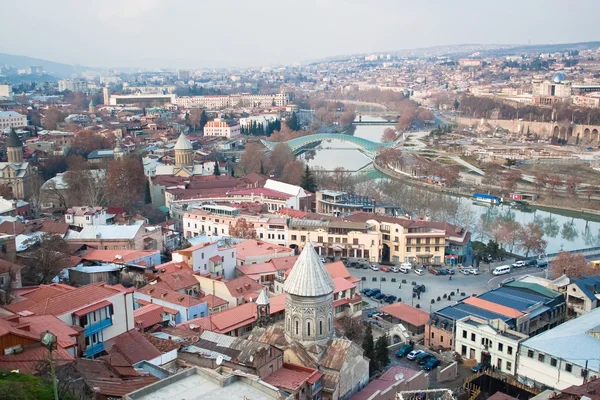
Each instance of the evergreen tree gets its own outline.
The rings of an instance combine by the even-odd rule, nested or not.
[[[386,367],[390,362],[388,347],[389,342],[387,334],[378,338],[375,347],[375,356],[380,368]]]
[[[261,159],[260,164],[260,174],[263,175],[265,174],[264,165],[263,166],[263,162]]]
[[[200,126],[200,130],[203,130],[204,127],[208,121],[208,118],[205,111],[203,109],[200,118],[199,124]]]
[[[315,179],[310,170],[307,164],[306,166],[304,175],[302,176],[300,186],[304,189],[310,192],[316,192],[317,188],[317,185]]]
[[[145,187],[145,204],[149,204],[152,202],[150,190],[149,182],[150,181],[146,180]]]
[[[289,119],[286,121],[287,123],[288,128],[292,130],[292,131],[296,131],[300,130],[300,126],[298,122],[297,117],[295,112],[292,112],[292,113]]]
[[[214,174],[215,176],[219,176],[221,175],[219,167],[218,161],[215,161],[214,168]]]
[[[375,346],[373,338],[372,327],[370,323],[367,326],[363,340],[362,347],[364,352],[364,356],[370,359],[369,370],[369,374],[372,375],[378,370],[378,362],[376,358]]]

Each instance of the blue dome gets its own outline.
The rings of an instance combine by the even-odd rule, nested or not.
[[[560,71],[553,74],[552,81],[555,83],[560,83],[565,80],[565,76],[564,76],[563,72]]]

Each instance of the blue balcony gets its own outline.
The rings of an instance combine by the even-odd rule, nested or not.
[[[86,327],[84,331],[85,336],[89,336],[95,333],[97,333],[107,328],[108,327],[112,326],[112,318],[108,318],[91,324]]]
[[[104,346],[103,342],[100,342],[87,347],[85,350],[85,356],[88,358],[92,357],[104,351]]]

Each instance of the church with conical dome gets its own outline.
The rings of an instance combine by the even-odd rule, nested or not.
[[[192,144],[185,134],[186,133],[181,133],[176,142],[174,148],[175,163],[170,165],[162,164],[157,166],[156,171],[156,175],[166,175],[181,176],[185,177],[201,175],[207,175],[208,173],[202,164],[196,164],[194,161],[194,150]]]
[[[23,161],[23,143],[17,134],[14,129],[10,129],[6,143],[6,148],[7,162],[0,162],[0,184],[8,186],[13,191],[13,196],[17,199],[26,199],[32,190],[30,182],[33,175],[33,170],[29,163]]]

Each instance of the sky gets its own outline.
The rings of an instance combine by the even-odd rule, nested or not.
[[[600,0],[504,0],[498,1],[478,0],[173,0],[28,0],[24,1],[4,1],[1,7],[3,18],[0,52],[46,59],[52,61],[96,67],[198,68],[211,67],[238,67],[289,64],[338,55],[390,51],[444,45],[472,43],[493,44],[528,44],[565,43],[599,40],[597,20],[600,10]]]

